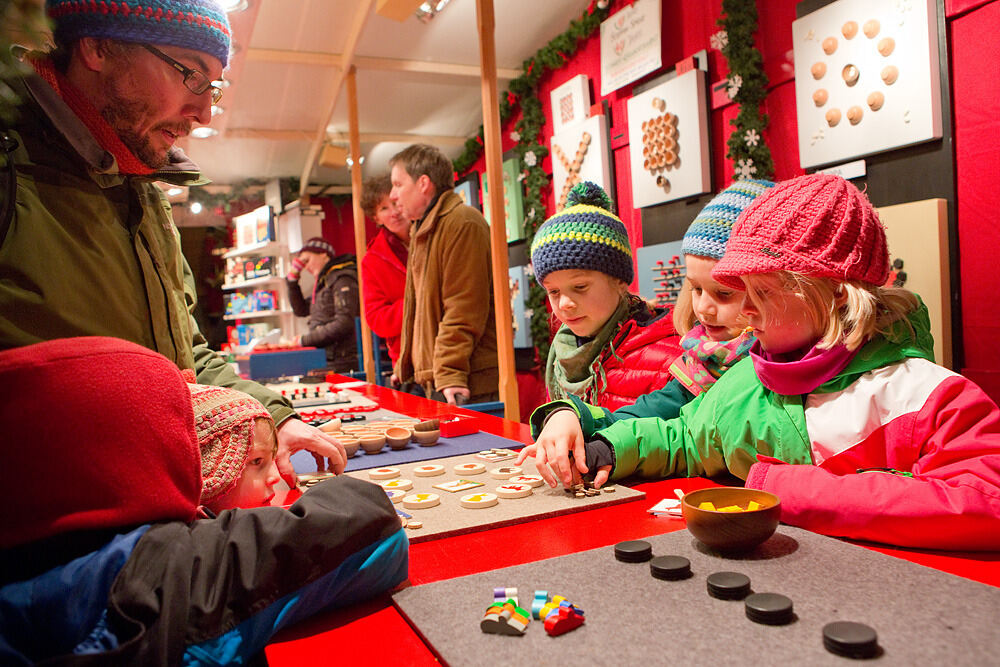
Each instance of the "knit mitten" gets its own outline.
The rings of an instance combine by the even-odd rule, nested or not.
[[[301,270],[305,267],[305,263],[297,257],[292,260],[292,266],[287,275],[287,280],[295,282],[299,281]]]

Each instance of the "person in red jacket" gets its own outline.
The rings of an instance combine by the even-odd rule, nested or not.
[[[365,215],[374,220],[378,231],[368,245],[362,263],[362,276],[365,319],[372,330],[386,341],[392,366],[399,357],[406,273],[410,232],[409,223],[388,196],[392,187],[389,175],[384,175],[365,182],[362,194],[362,207]]]
[[[535,278],[546,291],[554,314],[563,324],[553,338],[546,367],[546,387],[552,400],[578,396],[586,402],[613,410],[634,403],[638,397],[661,387],[671,378],[668,368],[681,351],[669,310],[651,306],[628,289],[634,275],[631,247],[623,222],[612,212],[613,203],[603,189],[591,182],[581,182],[571,190],[566,208],[550,218],[538,229],[531,248],[531,257]]]

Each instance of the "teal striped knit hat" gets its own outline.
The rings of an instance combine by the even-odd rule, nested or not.
[[[573,269],[596,270],[628,283],[632,282],[634,274],[631,247],[624,224],[613,212],[614,204],[602,188],[593,182],[585,181],[574,186],[568,195],[567,206],[540,226],[531,245],[531,260],[536,280],[540,283],[550,273],[560,270]]]
[[[735,182],[715,196],[701,211],[689,227],[683,238],[682,245],[682,254],[690,254],[719,260],[723,257],[732,227],[738,217],[756,198],[776,184],[765,180],[741,180]]]
[[[218,59],[224,67],[228,64],[231,39],[231,31],[227,16],[217,0],[46,0],[47,12],[54,24],[57,43],[68,44],[85,37],[113,39],[131,43],[174,46],[206,53]]]

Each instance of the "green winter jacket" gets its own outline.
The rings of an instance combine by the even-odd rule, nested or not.
[[[681,408],[679,417],[668,420],[656,418],[627,419],[611,423],[599,408],[590,408],[590,417],[598,430],[596,436],[611,445],[615,459],[611,477],[617,480],[633,474],[649,478],[706,476],[725,477],[730,473],[744,480],[759,453],[792,464],[812,464],[810,441],[806,426],[802,395],[781,395],[765,388],[756,375],[752,358],[746,357],[727,371],[712,388]],[[841,391],[864,373],[913,357],[933,360],[933,343],[927,309],[922,303],[906,320],[896,322],[887,336],[879,335],[862,347],[843,371],[816,389],[814,394]]]
[[[150,177],[122,175],[113,156],[102,148],[79,119],[48,84],[34,74],[8,82],[24,102],[7,134],[18,143],[13,156],[16,173],[16,205],[6,236],[0,240],[0,350],[58,338],[82,336],[109,336],[129,340],[165,355],[181,368],[194,368],[200,383],[231,387],[249,393],[262,402],[278,424],[294,414],[289,402],[258,384],[240,379],[229,364],[209,349],[192,316],[196,293],[192,273],[180,250],[179,235],[173,223],[170,206],[155,180],[178,185],[205,184],[196,166],[175,148],[168,165]]]

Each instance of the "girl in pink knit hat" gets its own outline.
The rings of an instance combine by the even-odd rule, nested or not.
[[[748,355],[671,420],[642,419],[617,422],[599,430],[572,452],[579,461],[611,460],[596,470],[595,485],[629,476],[732,476],[781,498],[781,521],[825,534],[921,548],[999,550],[1000,542],[1000,411],[975,383],[934,363],[928,311],[916,295],[901,289],[883,287],[890,273],[885,233],[869,200],[841,177],[816,174],[785,181],[760,197],[740,216],[712,277],[724,285],[747,290],[742,309],[758,339]],[[553,449],[544,454],[565,482],[571,477],[569,456]],[[554,487],[550,471],[540,470]]]

